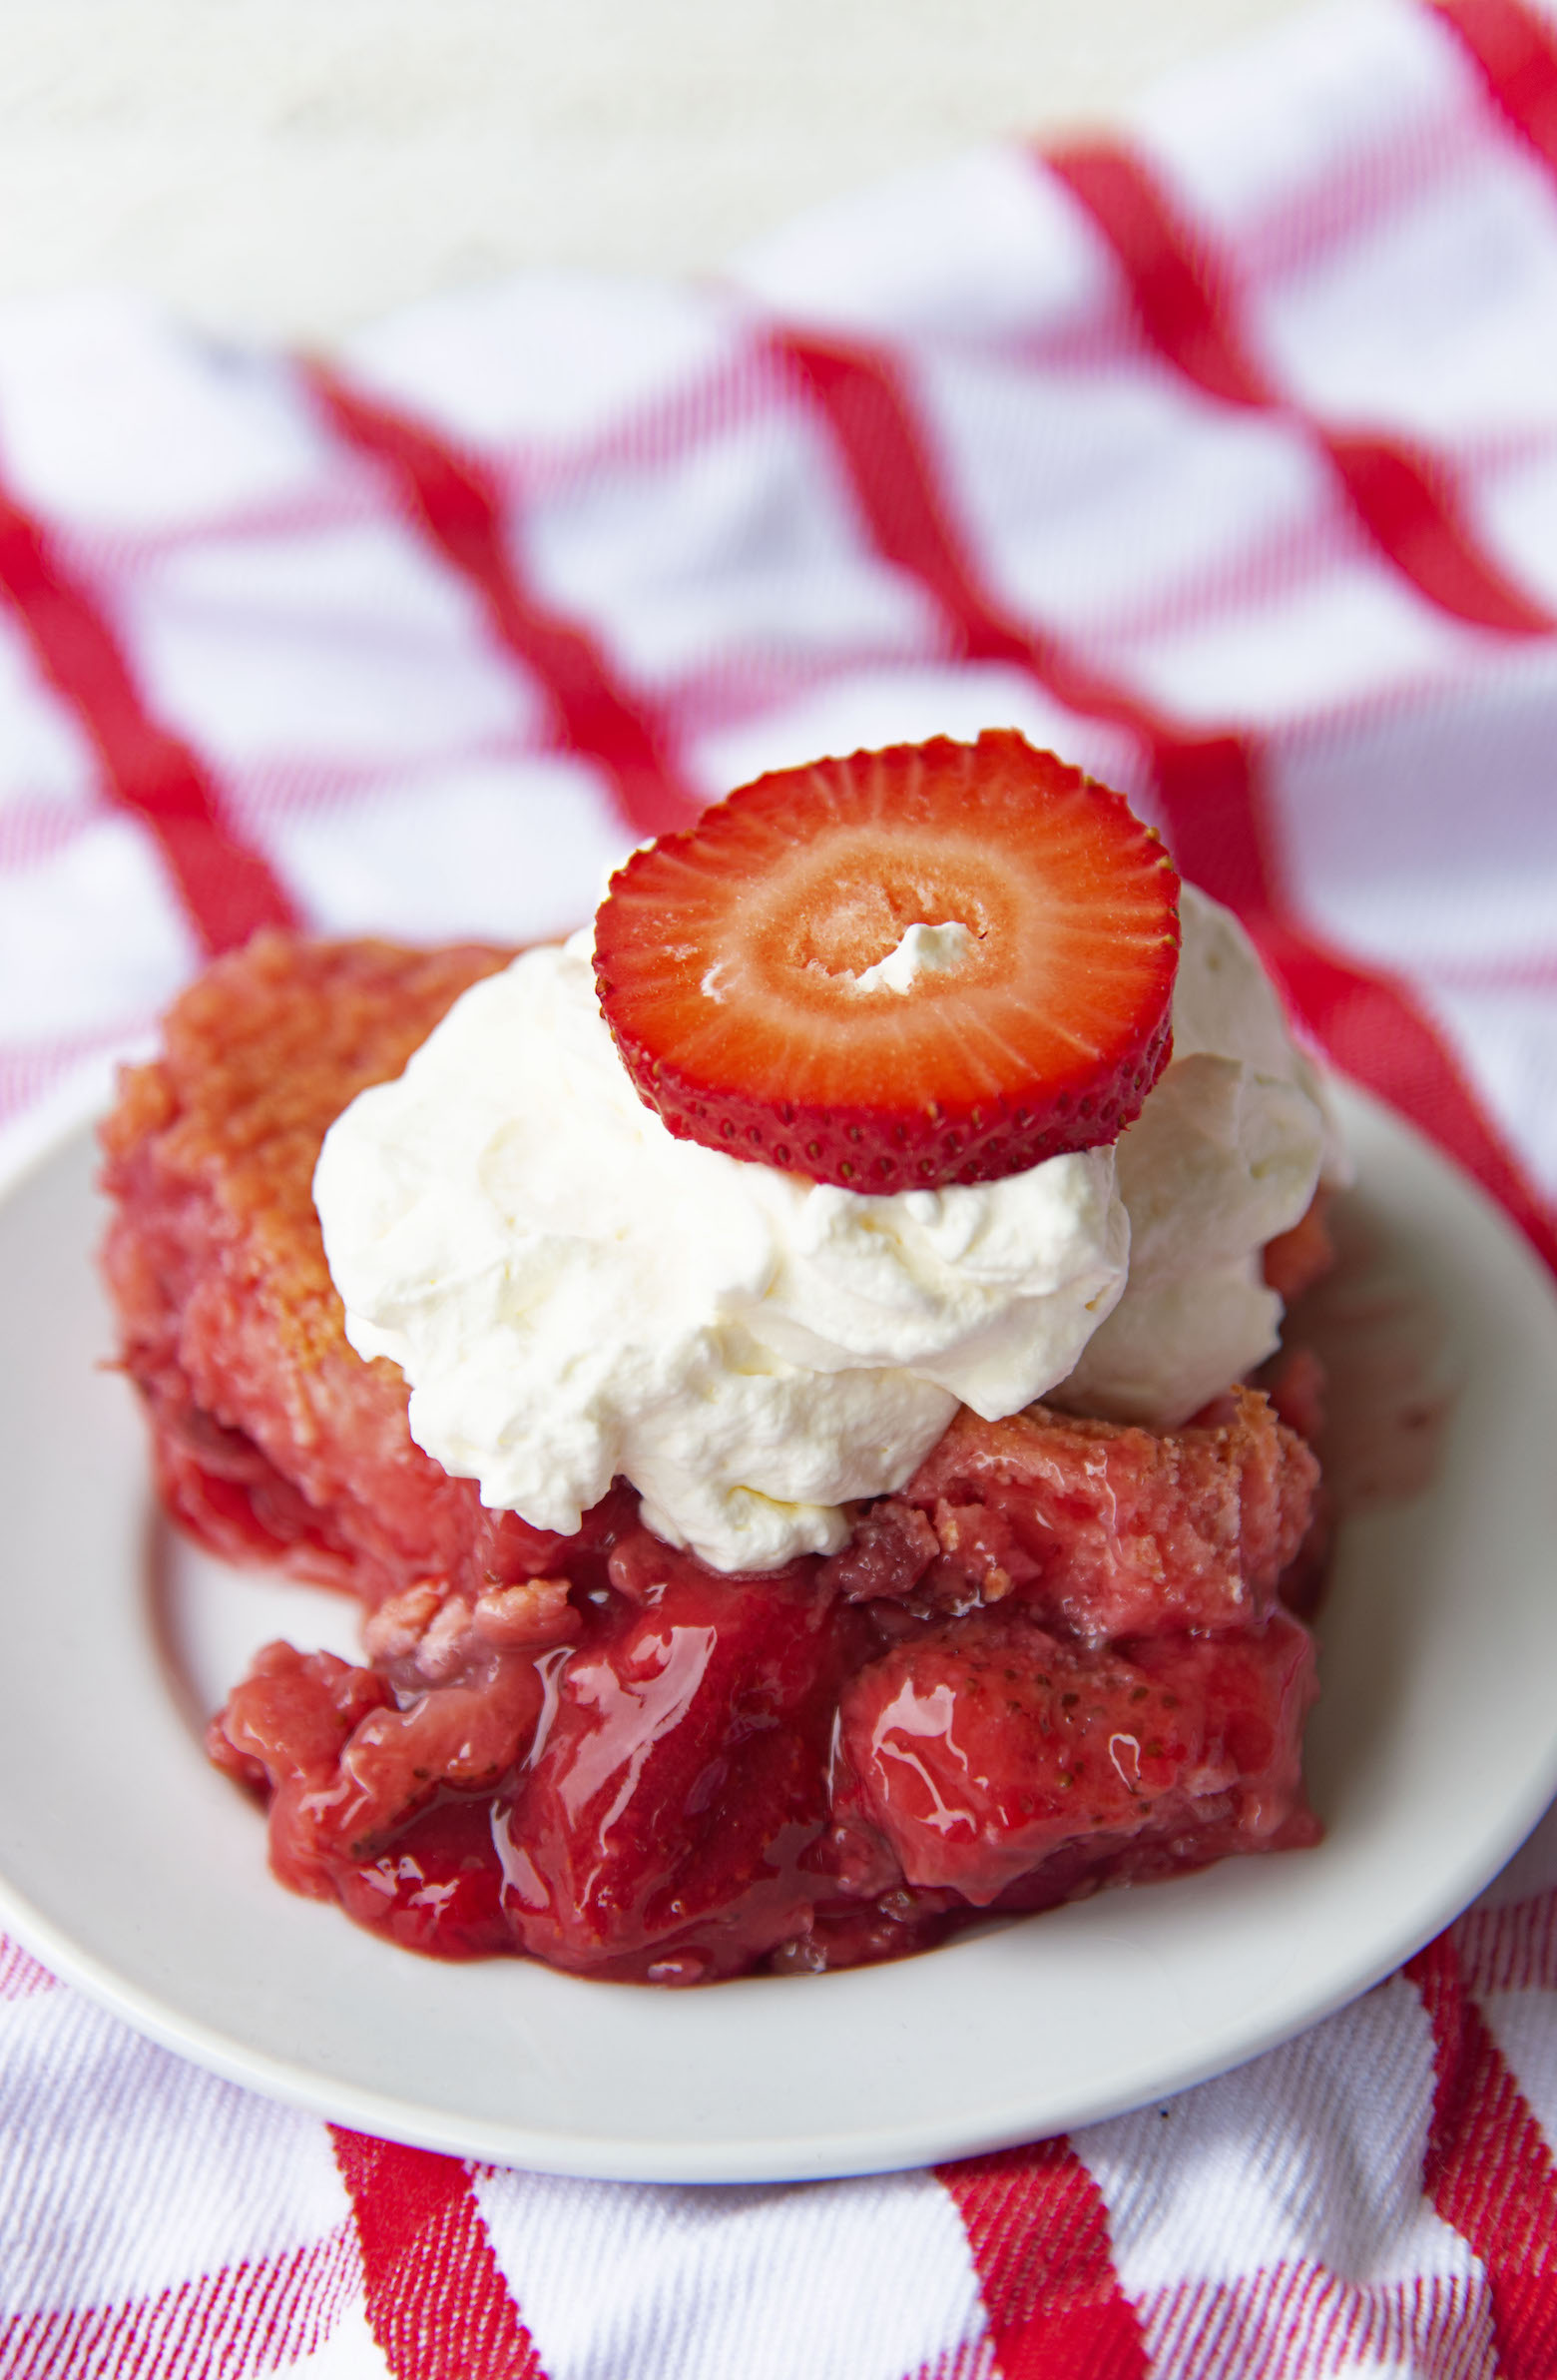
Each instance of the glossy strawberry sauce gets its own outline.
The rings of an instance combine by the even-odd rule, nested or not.
[[[1036,1413],[992,1426],[964,1414],[903,1493],[863,1509],[848,1549],[762,1577],[727,1578],[651,1536],[622,1486],[566,1540],[511,1526],[504,1577],[473,1597],[426,1579],[386,1601],[366,1625],[371,1666],[270,1646],[212,1727],[212,1756],[268,1800],[272,1864],[281,1880],[409,1947],[453,1959],[517,1951],[579,1973],[668,1984],[877,1961],[924,1947],[989,1910],[1035,1910],[1097,1889],[1314,1840],[1298,1767],[1301,1725],[1313,1693],[1312,1641],[1277,1597],[1308,1527],[1316,1468],[1264,1399],[1241,1392],[1187,1431],[1162,1435]]]

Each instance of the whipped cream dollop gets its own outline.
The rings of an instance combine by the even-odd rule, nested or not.
[[[1182,948],[1172,1010],[1173,1058],[1118,1145],[1118,1182],[1131,1222],[1128,1286],[1054,1401],[1102,1418],[1174,1427],[1275,1351],[1284,1307],[1262,1278],[1264,1244],[1300,1220],[1320,1180],[1335,1186],[1350,1177],[1316,1069],[1290,1038],[1277,994],[1241,924],[1219,904],[1187,884],[1181,890]]]
[[[364,1358],[390,1357],[409,1380],[411,1434],[450,1473],[479,1480],[483,1501],[567,1532],[621,1474],[637,1487],[649,1526],[724,1571],[771,1569],[801,1550],[836,1550],[849,1534],[843,1503],[901,1487],[963,1402],[990,1420],[1020,1409],[1065,1378],[1125,1287],[1129,1231],[1110,1147],[1063,1156],[997,1182],[875,1197],[818,1184],[673,1137],[633,1089],[597,1006],[587,931],[561,947],[532,950],[465,993],[396,1080],[360,1094],[326,1135],[313,1188],[350,1342]],[[900,967],[955,963],[955,937],[927,926]]]

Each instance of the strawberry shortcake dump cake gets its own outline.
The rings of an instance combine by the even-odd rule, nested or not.
[[[763,779],[627,862],[586,933],[524,954],[260,936],[185,993],[106,1124],[107,1274],[168,1509],[208,1546],[351,1590],[365,1605],[362,1662],[270,1644],[211,1725],[212,1758],[266,1802],[276,1875],[407,1946],[453,1957],[520,1951],[582,1974],[670,1983],[860,1964],[926,1947],[971,1920],[1315,1840],[1299,1767],[1314,1648],[1293,1606],[1314,1576],[1319,1485],[1300,1370],[1272,1398],[1249,1382],[1277,1351],[1284,1300],[1326,1261],[1315,1195],[1338,1166],[1320,1088],[1235,920],[1187,887],[1122,799],[1005,732],[828,762]]]

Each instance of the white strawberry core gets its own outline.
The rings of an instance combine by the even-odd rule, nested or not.
[[[892,951],[853,978],[854,988],[863,994],[889,990],[903,995],[924,975],[953,973],[961,968],[976,945],[976,937],[960,920],[935,923],[916,922],[909,925]]]

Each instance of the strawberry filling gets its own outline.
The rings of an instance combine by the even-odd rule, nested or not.
[[[668,1983],[861,1963],[928,1946],[989,1909],[1040,1908],[1099,1888],[1315,1840],[1300,1780],[1300,1731],[1313,1694],[1313,1643],[1275,1592],[1306,1529],[1317,1467],[1262,1396],[1242,1391],[1232,1414],[1172,1435],[1076,1423],[1035,1410],[1014,1429],[964,1416],[900,1495],[867,1508],[845,1553],[734,1580],[653,1538],[619,1495],[552,1551],[558,1574],[528,1598],[537,1632],[521,1644],[478,1604],[426,1582],[381,1606],[368,1631],[372,1668],[269,1646],[211,1726],[212,1757],[269,1803],[270,1859],[280,1880],[408,1946],[456,1958],[516,1950],[580,1974]]]

